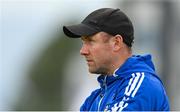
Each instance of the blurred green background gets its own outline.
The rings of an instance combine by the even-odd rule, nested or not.
[[[91,12],[99,8],[106,7],[119,8],[127,14],[133,22],[135,29],[135,41],[133,49],[134,54],[142,54],[151,53],[153,56],[153,60],[155,63],[156,69],[164,84],[168,94],[171,106],[171,110],[180,110],[180,87],[180,83],[178,79],[180,79],[180,60],[178,59],[180,56],[180,37],[179,39],[180,31],[180,0],[0,0],[0,9],[1,13],[0,18],[0,29],[1,33],[0,40],[0,105],[0,111],[6,111],[10,110],[17,111],[21,110],[26,111],[32,110],[40,111],[47,110],[51,111],[56,110],[79,110],[79,107],[92,90],[99,87],[96,80],[97,75],[88,73],[86,62],[79,53],[81,42],[79,39],[70,39],[65,36],[62,31],[62,26],[67,25],[76,24],[80,22]]]

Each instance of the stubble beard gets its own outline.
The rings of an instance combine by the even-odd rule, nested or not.
[[[108,68],[102,67],[95,70],[91,70],[89,67],[89,72],[93,74],[97,74],[108,75],[109,73],[109,72]]]

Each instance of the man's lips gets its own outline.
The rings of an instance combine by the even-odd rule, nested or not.
[[[90,62],[94,60],[86,59],[87,62]]]
[[[86,57],[85,58],[87,62],[92,61],[94,60],[90,59],[92,58]]]
[[[86,59],[87,63],[89,64],[93,62],[94,61],[90,59]]]

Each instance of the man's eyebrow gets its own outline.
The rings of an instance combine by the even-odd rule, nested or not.
[[[82,35],[81,40],[86,40],[91,41],[93,39],[89,36],[83,36]]]

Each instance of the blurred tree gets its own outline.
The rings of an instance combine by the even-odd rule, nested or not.
[[[30,80],[31,81],[30,86],[28,85],[24,90],[23,94],[16,105],[15,106],[15,110],[68,110],[69,100],[66,99],[71,99],[72,96],[73,98],[73,93],[70,88],[71,85],[68,85],[65,79],[64,68],[65,65],[68,60],[69,56],[73,55],[73,51],[74,51],[78,52],[75,50],[78,48],[78,44],[79,40],[75,38],[73,42],[71,38],[71,40],[61,34],[58,34],[56,39],[49,45],[36,62],[33,64],[29,74]]]

